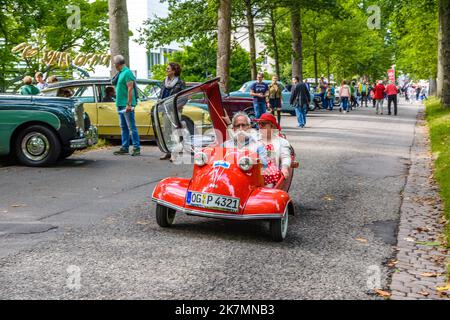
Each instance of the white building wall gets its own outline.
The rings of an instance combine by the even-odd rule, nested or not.
[[[274,64],[274,60],[268,56],[262,55],[263,52],[266,48],[264,44],[260,41],[258,37],[256,37],[256,47],[257,59],[263,57],[266,62],[259,66],[261,70],[257,71],[265,71],[270,74],[274,73],[274,68],[272,67]],[[242,46],[242,48],[249,52],[250,52],[250,48],[249,37],[247,28],[239,28],[233,36],[234,40]],[[258,32],[256,29],[256,33]]]

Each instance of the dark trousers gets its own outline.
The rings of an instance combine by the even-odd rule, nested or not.
[[[388,98],[388,113],[391,114],[391,104],[393,101],[394,107],[394,115],[397,115],[397,95],[389,95]]]
[[[367,94],[363,92],[361,95],[361,108],[363,105],[365,101],[365,106],[368,107],[368,98]]]

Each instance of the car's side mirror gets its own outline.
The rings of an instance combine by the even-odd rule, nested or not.
[[[291,164],[291,168],[294,169],[295,169],[299,168],[299,164],[300,165],[298,161],[293,161]]]

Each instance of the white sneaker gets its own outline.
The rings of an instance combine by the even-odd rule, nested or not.
[[[344,114],[348,112],[346,111],[345,109],[343,112]]]

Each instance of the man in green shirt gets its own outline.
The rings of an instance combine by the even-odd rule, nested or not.
[[[20,92],[21,95],[38,95],[40,92],[40,90],[36,87],[32,85],[33,80],[30,76],[26,76],[23,80],[24,86],[21,87]]]
[[[136,78],[129,68],[125,65],[125,60],[123,56],[118,55],[113,58],[113,62],[118,73],[113,79],[113,83],[116,87],[116,104],[119,116],[122,136],[122,147],[117,151],[113,153],[116,155],[122,155],[129,154],[130,140],[130,135],[131,135],[134,148],[133,151],[132,156],[140,156],[140,140],[138,131],[136,125],[135,116],[135,112],[134,110],[137,104],[137,99],[135,89],[135,84]]]

